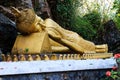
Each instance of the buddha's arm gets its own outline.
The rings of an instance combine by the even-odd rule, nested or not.
[[[63,39],[60,37],[55,35],[49,34],[50,38],[51,38],[61,44],[68,47],[69,49],[77,53],[79,53],[83,54],[85,50],[80,46],[76,44],[65,39]]]
[[[83,54],[85,50],[80,46],[72,42],[65,39],[61,39],[59,42],[64,45],[70,48],[70,50],[73,50],[74,52]]]

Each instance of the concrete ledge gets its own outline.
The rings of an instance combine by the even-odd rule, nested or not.
[[[114,67],[112,66],[117,66],[116,60],[114,58],[111,58],[107,59],[99,59],[83,60],[57,60],[53,61],[55,60],[43,61],[45,60],[41,61],[27,61],[11,62],[0,62],[0,75],[9,75],[22,74],[37,73],[52,72],[70,71],[83,70],[99,69],[106,69]]]

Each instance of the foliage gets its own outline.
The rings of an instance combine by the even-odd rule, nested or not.
[[[63,27],[69,27],[70,26],[72,22],[72,18],[74,14],[75,8],[73,5],[74,5],[74,2],[76,6],[76,1],[72,0],[57,0],[57,3],[54,13],[55,14],[57,15],[55,16],[58,23]]]
[[[114,2],[113,9],[117,9],[117,12],[115,13],[120,13],[120,0],[115,0]]]
[[[102,25],[103,23],[101,21],[101,17],[100,13],[96,10],[93,10],[93,11],[83,16],[83,18],[89,21],[92,26],[91,25],[91,29],[95,32],[94,34],[90,33],[93,35],[92,40],[95,38],[96,35],[96,39],[97,38],[99,34],[98,33],[99,30],[103,31],[103,26]]]
[[[97,31],[98,31],[101,25],[101,19],[100,15],[97,11],[93,11],[87,14],[82,17],[78,16],[76,16],[78,17],[74,16],[73,23],[71,27],[72,30],[78,33],[83,37],[88,40],[91,40],[92,41],[95,37],[97,35]]]
[[[84,1],[85,0],[78,1],[80,0],[57,0],[56,8],[53,11],[55,18],[54,20],[63,27],[67,29],[69,29],[76,32],[86,39],[91,41],[100,34],[96,33],[100,30],[101,31],[103,31],[103,27],[102,25],[106,22],[112,17],[113,17],[113,11],[115,11],[111,9],[111,5],[108,5],[108,7],[106,7],[105,2],[104,0],[101,1],[99,5],[99,3],[95,4],[96,3],[90,3],[90,6],[88,0]],[[117,13],[120,12],[120,0],[115,0],[113,8],[117,8]],[[83,6],[85,3],[88,12],[86,12],[88,13],[84,15],[80,14],[85,11],[77,11],[79,6],[79,8],[84,8]],[[117,16],[114,20],[116,23],[119,29],[120,29],[120,16]],[[109,2],[107,4],[111,3],[111,1],[107,1]],[[87,1],[88,1],[87,3],[86,1]]]
[[[106,74],[107,77],[103,80],[120,80],[120,76],[119,78],[120,72],[114,71],[116,70],[110,70],[112,71],[107,71]]]
[[[54,13],[56,16],[56,17],[55,21],[59,23],[62,27],[73,30],[74,31],[78,33],[83,37],[88,40],[93,40],[93,39],[97,32],[97,30],[100,24],[100,19],[101,21],[100,17],[99,13],[98,13],[94,11],[88,14],[87,14],[83,17],[81,17],[76,15],[77,12],[76,11],[77,8],[83,4],[78,0],[57,0],[57,5],[55,10]]]
[[[114,3],[113,9],[118,10],[116,11],[116,15],[114,19],[114,20],[116,24],[116,25],[120,31],[120,0],[115,0]]]
[[[71,28],[72,30],[78,33],[84,38],[88,40],[93,40],[93,38],[96,34],[96,30],[94,29],[93,28],[93,27],[89,21],[89,20],[86,19],[79,16],[77,17],[72,21],[74,21]]]
[[[115,22],[118,29],[120,30],[120,13],[118,13],[114,19]]]
[[[106,74],[106,78],[102,80],[120,80],[120,71],[118,71],[116,66],[113,66],[112,70],[111,71],[107,71]],[[120,54],[115,54],[114,57],[115,58],[117,63],[120,64]]]
[[[90,22],[92,26],[96,29],[100,27],[101,22],[101,18],[99,13],[97,11],[93,11],[91,12],[88,14],[87,14],[84,16],[82,17],[84,18]]]

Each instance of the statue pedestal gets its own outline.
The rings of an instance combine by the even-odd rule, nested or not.
[[[51,52],[51,49],[49,40],[47,32],[43,31],[45,32],[41,32],[33,33],[29,35],[18,35],[14,44],[13,48],[12,49],[12,53],[15,54],[34,54],[47,53]]]

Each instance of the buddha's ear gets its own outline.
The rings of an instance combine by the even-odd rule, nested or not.
[[[11,7],[11,11],[15,17],[20,17],[21,16],[20,12],[17,8],[13,7]]]

